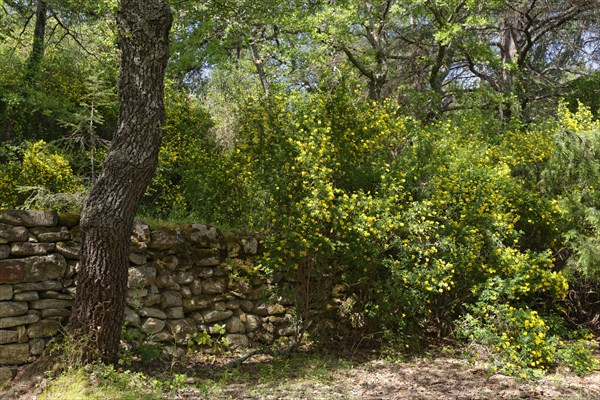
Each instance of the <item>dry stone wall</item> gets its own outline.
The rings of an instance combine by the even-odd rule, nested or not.
[[[202,332],[216,333],[223,326],[227,340],[232,346],[245,347],[257,343],[269,343],[281,337],[293,336],[294,332],[292,317],[284,300],[273,301],[269,282],[253,274],[253,260],[260,250],[257,239],[227,237],[216,228],[201,223],[171,228],[152,229],[137,221],[132,232],[127,304],[125,314],[128,329],[145,335],[158,342],[184,344],[187,338]],[[42,353],[51,338],[59,333],[68,321],[76,289],[79,252],[79,216],[72,214],[60,214],[50,211],[0,211],[0,381],[10,379],[17,365],[29,362]]]

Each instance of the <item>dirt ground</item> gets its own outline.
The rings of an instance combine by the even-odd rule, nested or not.
[[[596,371],[591,375],[581,378],[565,371],[551,374],[539,380],[529,381],[487,372],[483,365],[472,364],[461,358],[450,356],[412,359],[398,363],[376,359],[338,363],[320,363],[319,356],[312,355],[309,359],[300,363],[282,364],[272,364],[270,360],[253,360],[245,364],[230,375],[225,374],[222,366],[199,363],[185,368],[189,384],[177,390],[166,393],[164,398],[176,399],[247,400],[253,399],[270,400],[289,399],[324,400],[342,399],[363,400],[436,399],[461,400],[506,399],[583,400],[600,399],[600,372]],[[45,382],[42,376],[21,375],[0,397],[0,399],[35,400]],[[211,382],[213,386],[207,386],[206,382]]]
[[[418,360],[403,364],[392,364],[380,361],[369,362],[361,367],[341,374],[339,381],[345,385],[351,399],[449,399],[464,400],[487,399],[600,399],[600,373],[583,378],[572,375],[553,374],[538,381],[526,381],[497,374],[490,374],[482,367],[471,366],[464,360],[448,358],[438,358],[434,360]]]
[[[473,366],[464,360],[453,358],[435,358],[414,360],[398,364],[380,360],[370,361],[341,370],[334,371],[325,381],[312,379],[293,378],[282,384],[264,383],[251,383],[231,385],[227,391],[209,398],[214,399],[263,399],[267,400],[292,399],[323,400],[336,399],[369,400],[392,400],[409,399],[414,400],[437,399],[459,400],[508,399],[530,399],[559,400],[600,399],[600,372],[581,378],[569,373],[555,373],[536,381],[529,381],[497,374],[490,374],[481,366]],[[181,398],[194,398],[192,393],[181,393]]]

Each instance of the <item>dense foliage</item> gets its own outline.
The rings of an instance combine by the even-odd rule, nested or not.
[[[221,165],[211,164],[212,174],[205,173],[202,180],[213,178],[212,195],[222,199],[203,219],[232,225],[237,222],[268,234],[261,268],[269,272],[283,271],[296,276],[299,314],[309,319],[308,309],[322,300],[335,283],[342,282],[350,303],[344,304],[355,328],[375,323],[384,329],[388,339],[407,348],[421,346],[428,337],[453,334],[473,342],[492,346],[504,361],[501,369],[512,374],[525,369],[544,369],[558,362],[559,354],[564,354],[558,338],[566,332],[555,326],[570,284],[561,267],[579,262],[574,268],[582,271],[594,263],[582,264],[578,240],[587,243],[597,236],[590,226],[572,220],[581,212],[594,212],[562,195],[577,196],[574,188],[564,186],[584,179],[567,179],[576,165],[562,163],[561,182],[551,181],[557,157],[564,157],[563,129],[569,125],[573,135],[594,136],[586,131],[595,125],[586,109],[574,114],[561,107],[561,120],[541,127],[503,126],[472,114],[425,125],[401,115],[390,102],[374,103],[353,99],[355,92],[342,88],[332,94],[292,98],[274,97],[266,101],[249,102],[241,124],[239,143],[220,154]],[[561,252],[567,244],[576,254],[566,260]],[[583,368],[594,368],[594,361],[588,358]],[[581,233],[567,229],[572,225],[582,228]],[[587,160],[594,164],[593,152]]]
[[[259,3],[222,1],[180,2],[174,28],[171,62],[166,83],[167,118],[158,171],[146,194],[139,216],[146,218],[201,221],[262,236],[265,251],[256,272],[292,274],[297,285],[284,294],[296,300],[299,320],[309,327],[311,309],[334,294],[345,300],[334,310],[353,331],[368,336],[382,331],[385,342],[404,350],[419,350],[433,337],[453,337],[487,350],[496,367],[507,373],[532,375],[564,362],[580,374],[596,367],[585,332],[576,332],[576,325],[598,331],[594,289],[600,287],[600,145],[597,1],[398,1],[284,2],[271,0]],[[115,94],[118,54],[111,1],[3,1],[0,26],[0,207],[76,208],[97,175],[116,126],[118,105]],[[35,12],[41,4],[48,8],[42,19]],[[47,27],[42,38],[33,23]]]

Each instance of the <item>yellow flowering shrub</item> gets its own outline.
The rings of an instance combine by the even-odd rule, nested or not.
[[[599,155],[598,124],[586,108],[573,113],[561,104],[558,125],[546,132],[534,131],[530,140],[539,142],[537,148],[529,147],[527,137],[504,146],[503,159],[509,159],[515,175],[531,192],[525,196],[520,196],[512,203],[516,210],[520,210],[520,220],[513,225],[522,233],[515,247],[497,248],[491,258],[499,273],[488,279],[486,285],[480,286],[479,297],[469,307],[469,312],[459,319],[459,332],[472,341],[492,346],[496,357],[492,362],[503,372],[530,378],[557,364],[564,364],[579,374],[589,373],[600,365],[590,349],[596,344],[592,341],[570,343],[561,341],[559,336],[566,333],[552,328],[546,319],[552,319],[548,309],[535,310],[536,299],[560,299],[565,297],[569,286],[567,279],[555,266],[555,256],[550,252],[532,252],[542,243],[552,250],[567,245],[575,252],[566,262],[578,270],[592,272],[593,268],[587,267],[596,263],[591,256],[600,246],[587,238],[595,237],[593,219],[584,216],[600,205],[596,191],[592,188],[598,181],[598,168],[594,166]],[[518,156],[522,148],[530,149],[530,157]],[[574,286],[579,283],[570,273]],[[564,254],[561,261],[565,262]]]
[[[73,172],[67,159],[42,140],[32,143],[27,143],[21,148],[13,148],[12,154],[3,155],[9,161],[0,168],[0,206],[4,208],[14,208],[23,205],[31,193],[41,189],[48,193],[75,193],[81,189],[81,183]]]
[[[385,263],[393,278],[379,289],[383,293],[379,306],[381,317],[390,321],[389,326],[397,325],[395,339],[412,347],[427,336],[423,332],[448,333],[454,331],[454,321],[461,319],[470,305],[479,302],[488,285],[493,285],[497,293],[486,300],[492,303],[503,301],[517,307],[526,307],[541,298],[558,299],[564,298],[568,286],[565,278],[555,267],[547,246],[552,246],[558,235],[552,202],[540,198],[525,179],[515,179],[515,171],[526,161],[504,140],[486,140],[479,122],[462,119],[458,121],[444,121],[422,129],[413,135],[413,143],[395,167],[398,182],[388,181],[383,187],[388,190],[400,185],[405,188],[404,203],[396,209],[395,226],[399,227],[389,243]],[[531,141],[540,139],[523,137],[522,143],[525,148],[533,148]],[[397,321],[396,315],[411,316]]]
[[[555,253],[564,244],[560,232],[564,222],[560,203],[542,191],[539,182],[557,144],[551,131],[533,127],[529,131],[517,126],[498,132],[498,126],[470,115],[426,124],[402,116],[391,102],[372,103],[354,99],[351,91],[341,89],[329,94],[276,95],[262,100],[249,99],[241,119],[237,140],[230,150],[188,152],[187,171],[181,176],[190,192],[183,191],[187,207],[209,221],[263,232],[264,253],[257,268],[269,273],[286,273],[296,285],[284,295],[296,300],[300,320],[309,321],[312,309],[325,305],[328,297],[340,284],[349,299],[342,314],[354,316],[347,322],[354,328],[385,330],[387,339],[409,349],[418,348],[432,335],[462,334],[466,339],[483,343],[495,350],[504,372],[521,374],[523,370],[553,367],[558,349],[546,319],[554,301],[564,299],[569,283],[555,263]]]
[[[54,192],[63,192],[67,193],[76,189],[78,185],[77,179],[75,177],[67,159],[60,154],[52,152],[43,140],[34,143],[25,150],[18,179],[19,185],[38,186],[44,187]]]
[[[588,337],[586,338],[580,339],[570,344],[562,341],[558,341],[558,349],[555,355],[555,358],[557,362],[568,366],[572,371],[581,376],[589,374],[600,367],[600,361],[593,354],[598,345],[593,339]]]
[[[523,377],[534,377],[541,372],[548,369],[554,364],[558,340],[549,336],[549,328],[544,319],[535,311],[525,308],[515,308],[508,303],[485,305],[479,308],[476,313],[466,315],[462,322],[462,333],[468,340],[490,346],[496,356],[486,360],[502,373],[510,375],[519,375]]]

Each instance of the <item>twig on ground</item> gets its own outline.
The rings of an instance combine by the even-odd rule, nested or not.
[[[225,368],[233,368],[239,366],[249,359],[257,355],[268,355],[272,357],[277,357],[281,356],[288,355],[296,348],[298,347],[298,341],[293,340],[290,345],[282,349],[274,349],[266,347],[265,348],[257,349],[237,359],[225,364]]]

